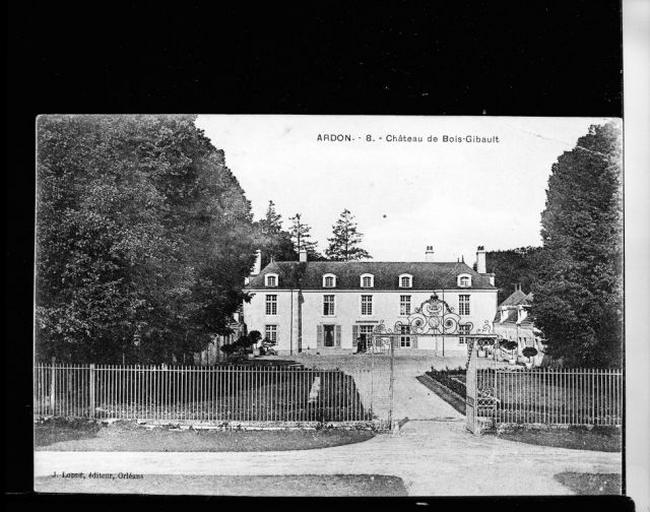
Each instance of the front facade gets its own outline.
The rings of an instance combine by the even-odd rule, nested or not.
[[[369,340],[371,333],[382,327],[399,334],[395,347],[401,350],[430,349],[442,355],[466,353],[466,335],[491,332],[492,322],[497,306],[497,290],[494,285],[494,276],[485,272],[485,252],[481,246],[477,253],[477,272],[463,262],[431,262],[432,251],[428,251],[426,262],[308,262],[302,253],[300,262],[272,262],[250,278],[245,290],[252,295],[250,302],[244,304],[244,318],[248,331],[259,330],[264,337],[276,340],[278,353],[283,355],[305,352],[325,354],[339,351],[352,352],[357,350],[357,342],[361,339]]]
[[[534,359],[535,364],[539,364],[543,356],[543,346],[541,342],[541,333],[533,324],[529,316],[530,309],[532,302],[532,293],[526,294],[521,290],[521,286],[517,285],[513,293],[504,300],[499,306],[493,321],[493,328],[494,332],[499,338],[518,342],[517,354],[518,358],[523,358],[522,350],[529,346],[538,350],[538,354]]]

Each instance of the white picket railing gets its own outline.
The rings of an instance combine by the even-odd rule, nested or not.
[[[539,423],[559,425],[618,425],[622,424],[624,392],[622,371],[612,369],[542,369],[518,370],[494,369],[478,369],[477,382],[477,392],[481,408],[480,415],[494,418],[497,423]]]
[[[262,366],[173,366],[40,364],[34,368],[34,415],[44,416],[154,420],[220,422],[242,421],[261,422],[364,422],[373,420],[371,397],[361,395],[354,378],[339,370],[321,370],[298,367]]]

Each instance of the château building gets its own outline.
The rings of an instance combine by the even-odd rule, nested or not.
[[[400,350],[427,349],[442,355],[466,355],[467,336],[492,333],[492,322],[497,309],[497,289],[494,285],[494,275],[486,272],[486,253],[483,246],[478,246],[476,270],[462,262],[436,262],[432,247],[428,245],[423,262],[331,261],[307,261],[306,252],[301,252],[299,261],[271,261],[264,269],[260,268],[261,255],[258,250],[256,263],[245,287],[252,297],[242,308],[247,331],[258,330],[265,337],[276,341],[279,355],[287,355],[305,351],[321,354],[356,351],[359,339],[369,340],[372,330],[386,329],[399,334],[394,347]]]

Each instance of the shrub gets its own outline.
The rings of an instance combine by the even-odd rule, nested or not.
[[[226,355],[230,355],[234,353],[237,349],[238,348],[233,342],[232,344],[228,344],[220,346],[220,350]]]
[[[512,340],[504,340],[506,341],[502,341],[500,345],[505,349],[511,351],[517,348],[518,344],[516,341]]]
[[[248,334],[248,338],[250,342],[251,345],[253,345],[259,341],[262,337],[260,331],[254,330]]]
[[[523,356],[528,357],[526,358],[531,358],[537,355],[538,353],[537,349],[529,346],[524,348],[522,352]]]

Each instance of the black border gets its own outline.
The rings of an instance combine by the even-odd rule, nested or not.
[[[34,175],[34,120],[41,113],[191,112],[216,113],[580,116],[622,117],[622,39],[620,2],[579,0],[514,2],[477,0],[469,2],[397,2],[360,5],[349,2],[334,2],[298,7],[286,5],[214,5],[196,0],[167,5],[151,1],[96,3],[12,1],[8,4],[7,129],[7,162],[5,173],[5,374],[6,427],[5,436],[5,490],[20,493],[8,498],[9,505],[54,501],[81,507],[87,504],[123,505],[127,496],[53,496],[29,494],[33,475],[31,445],[31,372]],[[543,498],[464,499],[463,506],[520,508],[578,506],[576,499]],[[632,507],[627,499],[586,497],[584,506]],[[127,497],[132,504],[153,503],[177,506],[181,497]],[[210,501],[211,506],[233,501],[219,498],[185,497],[194,502]],[[457,499],[435,499],[435,504],[458,508]],[[377,504],[378,500],[350,500],[355,503]],[[401,505],[429,500],[400,500]],[[342,500],[325,500],[338,507]]]

